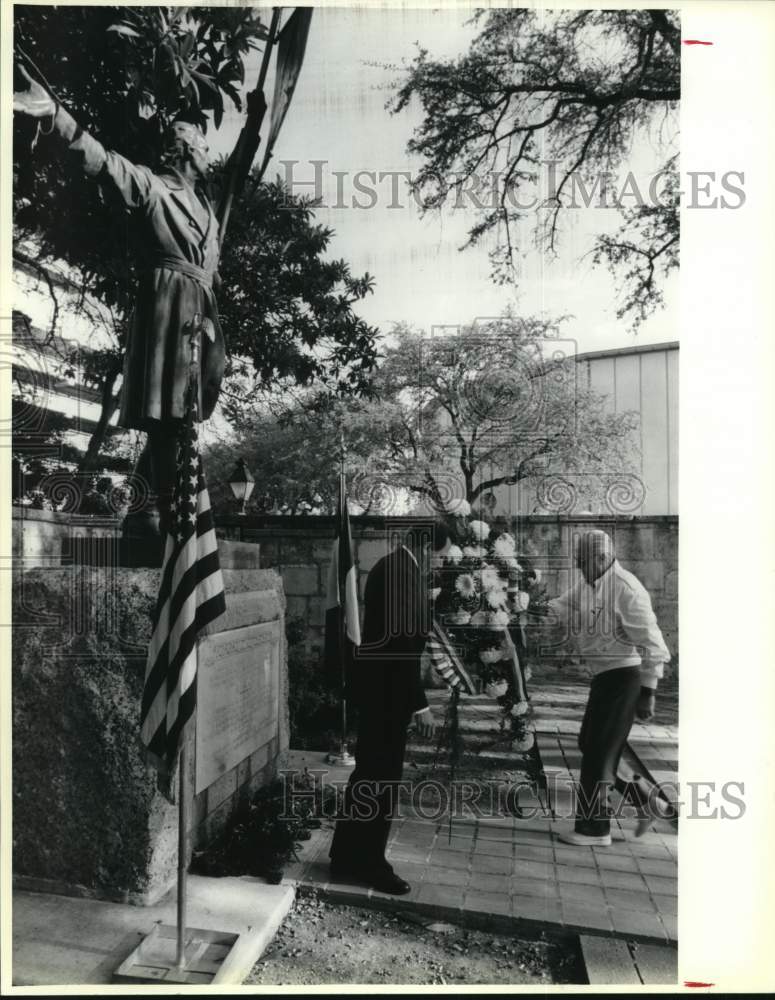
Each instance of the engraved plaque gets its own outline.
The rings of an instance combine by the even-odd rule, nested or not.
[[[198,794],[277,734],[279,725],[279,684],[280,621],[273,620],[203,637],[199,647],[196,741],[196,790]]]

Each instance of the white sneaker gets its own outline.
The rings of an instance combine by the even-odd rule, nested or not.
[[[610,833],[603,835],[588,835],[572,830],[559,835],[559,840],[563,843],[575,846],[610,846],[612,842]]]

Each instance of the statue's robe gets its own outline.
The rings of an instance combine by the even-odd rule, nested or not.
[[[218,396],[225,363],[225,346],[212,287],[219,259],[218,224],[212,208],[176,170],[157,174],[103,147],[98,141],[80,128],[68,113],[59,107],[55,120],[56,131],[68,142],[71,153],[81,158],[84,171],[109,187],[120,197],[127,209],[140,216],[142,251],[139,261],[139,287],[127,342],[119,421],[123,427],[148,429],[152,421],[168,422],[184,418],[191,359],[191,323],[202,316],[206,332],[201,338],[200,419],[210,417]]]

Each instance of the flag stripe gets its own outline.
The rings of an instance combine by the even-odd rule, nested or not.
[[[194,645],[180,665],[179,673],[175,681],[168,689],[166,717],[168,732],[172,731],[177,719],[179,703],[196,679],[197,651]]]
[[[361,642],[357,590],[357,570],[353,565],[347,573],[345,584],[345,599],[344,608],[347,636],[356,646]]]
[[[442,678],[450,688],[459,688],[466,694],[476,694],[476,688],[445,631],[438,622],[434,622],[431,633],[426,644],[426,650],[430,657],[433,668]]]
[[[360,644],[360,627],[357,594],[357,573],[353,558],[351,528],[350,524],[344,475],[343,472],[340,478],[339,505],[339,537],[343,542],[337,546],[338,566],[338,588],[339,602],[344,608],[346,635],[356,646]]]
[[[214,536],[210,536],[215,549],[200,555],[198,561],[187,567],[181,566],[179,574],[175,573],[174,583],[175,589],[170,601],[170,626],[169,657],[172,661],[177,654],[182,634],[194,618],[195,609],[203,594],[206,600],[223,589],[216,542]],[[205,576],[201,570],[207,571]]]
[[[196,706],[196,697],[197,691],[195,678],[194,682],[185,694],[180,700],[178,707],[178,714],[171,728],[168,729],[166,741],[169,755],[169,747],[174,746],[177,748],[183,728],[188,721],[193,716]]]
[[[176,678],[181,658],[185,659],[185,653],[181,654],[180,650],[187,650],[195,642],[197,634],[208,624],[226,610],[222,592],[215,591],[210,596],[201,589],[195,594],[198,604],[195,617],[181,637],[179,651],[176,657],[170,658],[167,643],[163,645],[161,653],[147,677],[143,700],[143,709],[150,709],[150,705],[159,695],[164,693],[169,684]]]
[[[353,665],[355,648],[361,644],[361,638],[358,599],[357,569],[353,556],[352,541],[344,475],[340,472],[337,517],[337,535],[333,543],[327,581],[327,608],[325,628],[325,659],[327,668],[333,678],[335,672],[343,677]]]
[[[196,544],[194,538],[190,539],[185,548],[169,566],[169,571],[165,570],[159,594],[159,603],[161,607],[149,648],[149,659],[160,660],[164,643],[170,643],[170,622],[176,623],[182,606],[187,599],[198,575],[200,579],[218,573],[218,578],[213,585],[217,585],[220,577],[217,542],[212,531],[202,540],[199,563],[192,560],[196,552]],[[169,656],[169,648],[165,654]]]
[[[170,594],[174,595],[180,585],[178,567],[186,567],[195,564],[193,558],[198,546],[200,557],[207,552],[217,551],[217,541],[214,534],[214,527],[211,516],[207,519],[197,517],[197,533],[188,540],[184,549],[166,563],[160,587],[156,618],[157,619],[148,655],[158,655],[158,645],[168,633],[168,624],[170,616],[174,620],[176,609],[169,606],[168,599]],[[184,589],[180,599],[184,598],[186,594]],[[170,539],[168,537],[168,552]]]
[[[329,609],[340,605],[338,590],[338,554],[339,538],[335,537],[333,544],[331,558],[329,564],[327,579],[326,598],[326,607]]]

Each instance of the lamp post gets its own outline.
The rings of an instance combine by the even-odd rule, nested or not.
[[[248,468],[244,459],[240,458],[237,463],[229,479],[229,485],[236,500],[241,504],[241,508],[238,513],[241,515],[246,515],[246,505],[255,487],[255,481],[253,476]]]

